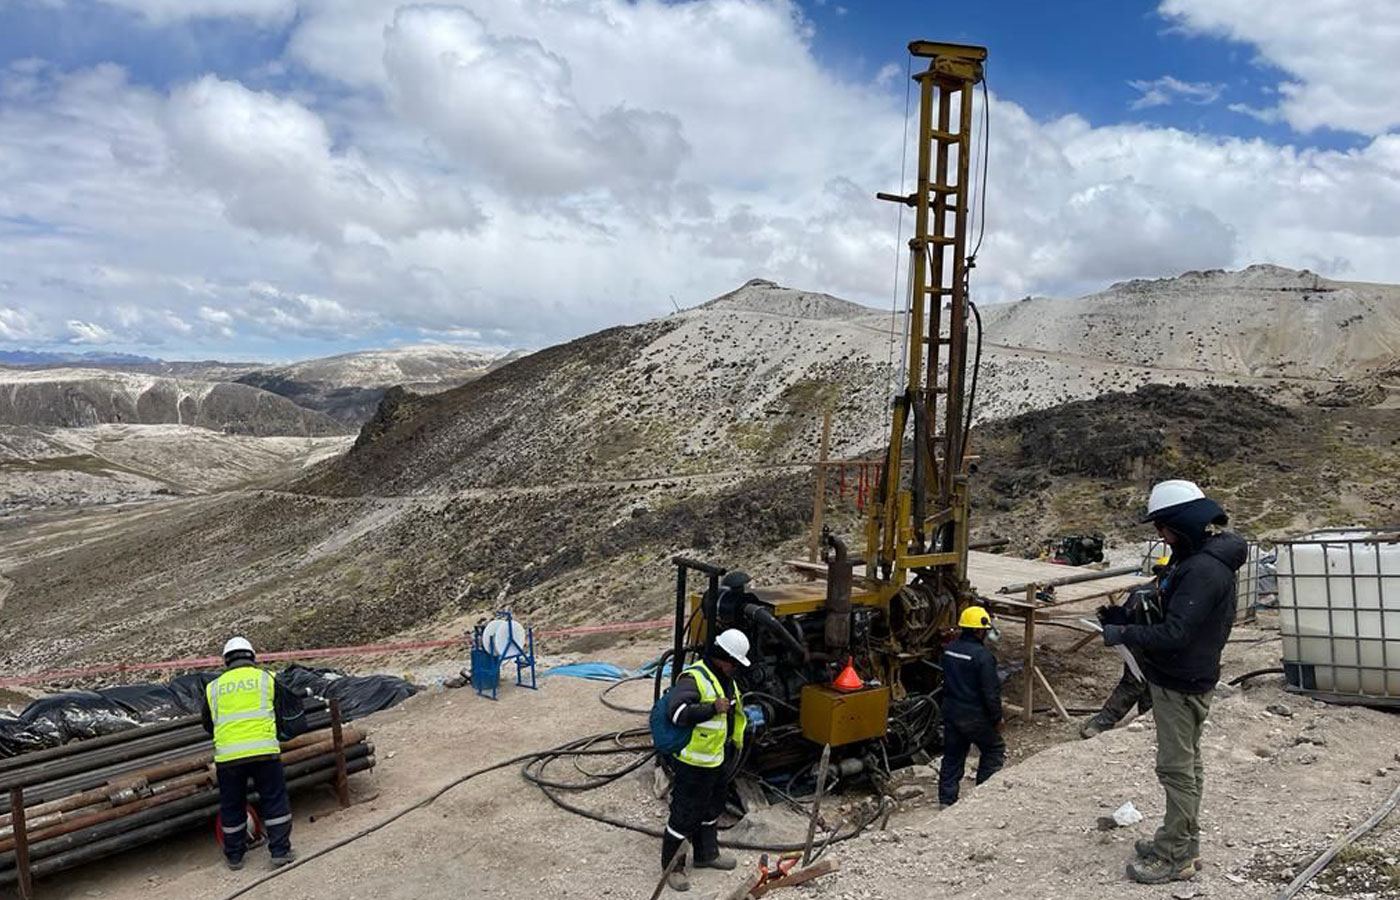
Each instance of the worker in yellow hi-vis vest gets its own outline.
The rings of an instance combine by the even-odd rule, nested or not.
[[[299,698],[270,673],[256,667],[254,649],[244,637],[234,637],[225,644],[222,655],[227,669],[206,687],[203,725],[213,737],[225,863],[232,870],[242,869],[248,834],[246,815],[249,781],[256,787],[274,869],[294,861],[290,840],[292,818],[280,753],[280,742],[305,730],[303,707]]]
[[[729,779],[733,776],[744,739],[747,722],[741,692],[734,676],[739,669],[750,667],[748,637],[741,631],[731,628],[720,633],[702,659],[686,667],[669,691],[668,716],[675,725],[693,728],[689,742],[675,755],[670,812],[662,843],[662,867],[670,870],[666,880],[674,891],[689,891],[690,882],[682,860],[671,866],[684,841],[689,840],[693,849],[692,860],[694,868],[735,869],[738,860],[720,851],[718,840],[718,820],[724,809]]]

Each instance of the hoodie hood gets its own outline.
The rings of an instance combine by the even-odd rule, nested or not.
[[[1228,567],[1231,571],[1237,571],[1246,563],[1248,556],[1248,544],[1242,537],[1230,532],[1226,532],[1208,537],[1201,552],[1218,560]]]
[[[1206,543],[1208,537],[1207,528],[1212,525],[1222,526],[1228,523],[1228,517],[1220,506],[1214,501],[1208,498],[1201,498],[1164,510],[1156,516],[1155,521],[1169,528],[1183,538],[1187,542],[1186,555],[1190,555],[1200,551]]]

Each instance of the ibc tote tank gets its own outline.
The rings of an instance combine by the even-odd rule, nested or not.
[[[1345,702],[1400,705],[1400,540],[1399,529],[1373,530],[1322,531],[1278,545],[1277,577],[1283,664],[1289,689]]]

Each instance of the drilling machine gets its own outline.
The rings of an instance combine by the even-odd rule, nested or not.
[[[892,424],[877,490],[869,506],[861,557],[829,529],[821,534],[826,581],[754,588],[743,573],[678,556],[676,614],[671,679],[725,628],[739,627],[751,638],[753,665],[742,677],[747,703],[758,705],[763,726],[747,746],[745,768],[759,774],[803,765],[828,744],[840,772],[853,773],[869,765],[887,771],[938,745],[939,656],[960,611],[977,601],[967,579],[969,488],[966,461],[977,360],[968,384],[969,314],[977,314],[967,295],[973,89],[982,82],[986,48],[915,40],[908,51],[928,67],[913,76],[919,95],[917,187],[910,195],[877,194],[877,199],[905,204],[914,209],[914,231],[910,241],[904,390],[893,398]],[[864,686],[842,691],[832,683],[850,661]],[[708,578],[708,587],[692,596],[688,589],[688,572]],[[656,691],[660,691],[664,662],[657,670]]]

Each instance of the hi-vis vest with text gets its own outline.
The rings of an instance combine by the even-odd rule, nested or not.
[[[729,716],[733,714],[734,732],[729,738],[737,748],[741,748],[746,727],[746,717],[743,710],[741,694],[736,683],[734,689],[732,713],[718,713],[713,717],[694,726],[690,741],[677,755],[678,759],[690,765],[705,768],[717,767],[723,764]],[[702,703],[712,703],[723,694],[718,680],[703,662],[698,662],[684,669],[683,674],[691,674],[697,685]]]
[[[215,763],[223,763],[280,753],[276,724],[274,675],[251,666],[243,666],[226,671],[205,688],[214,729]]]

